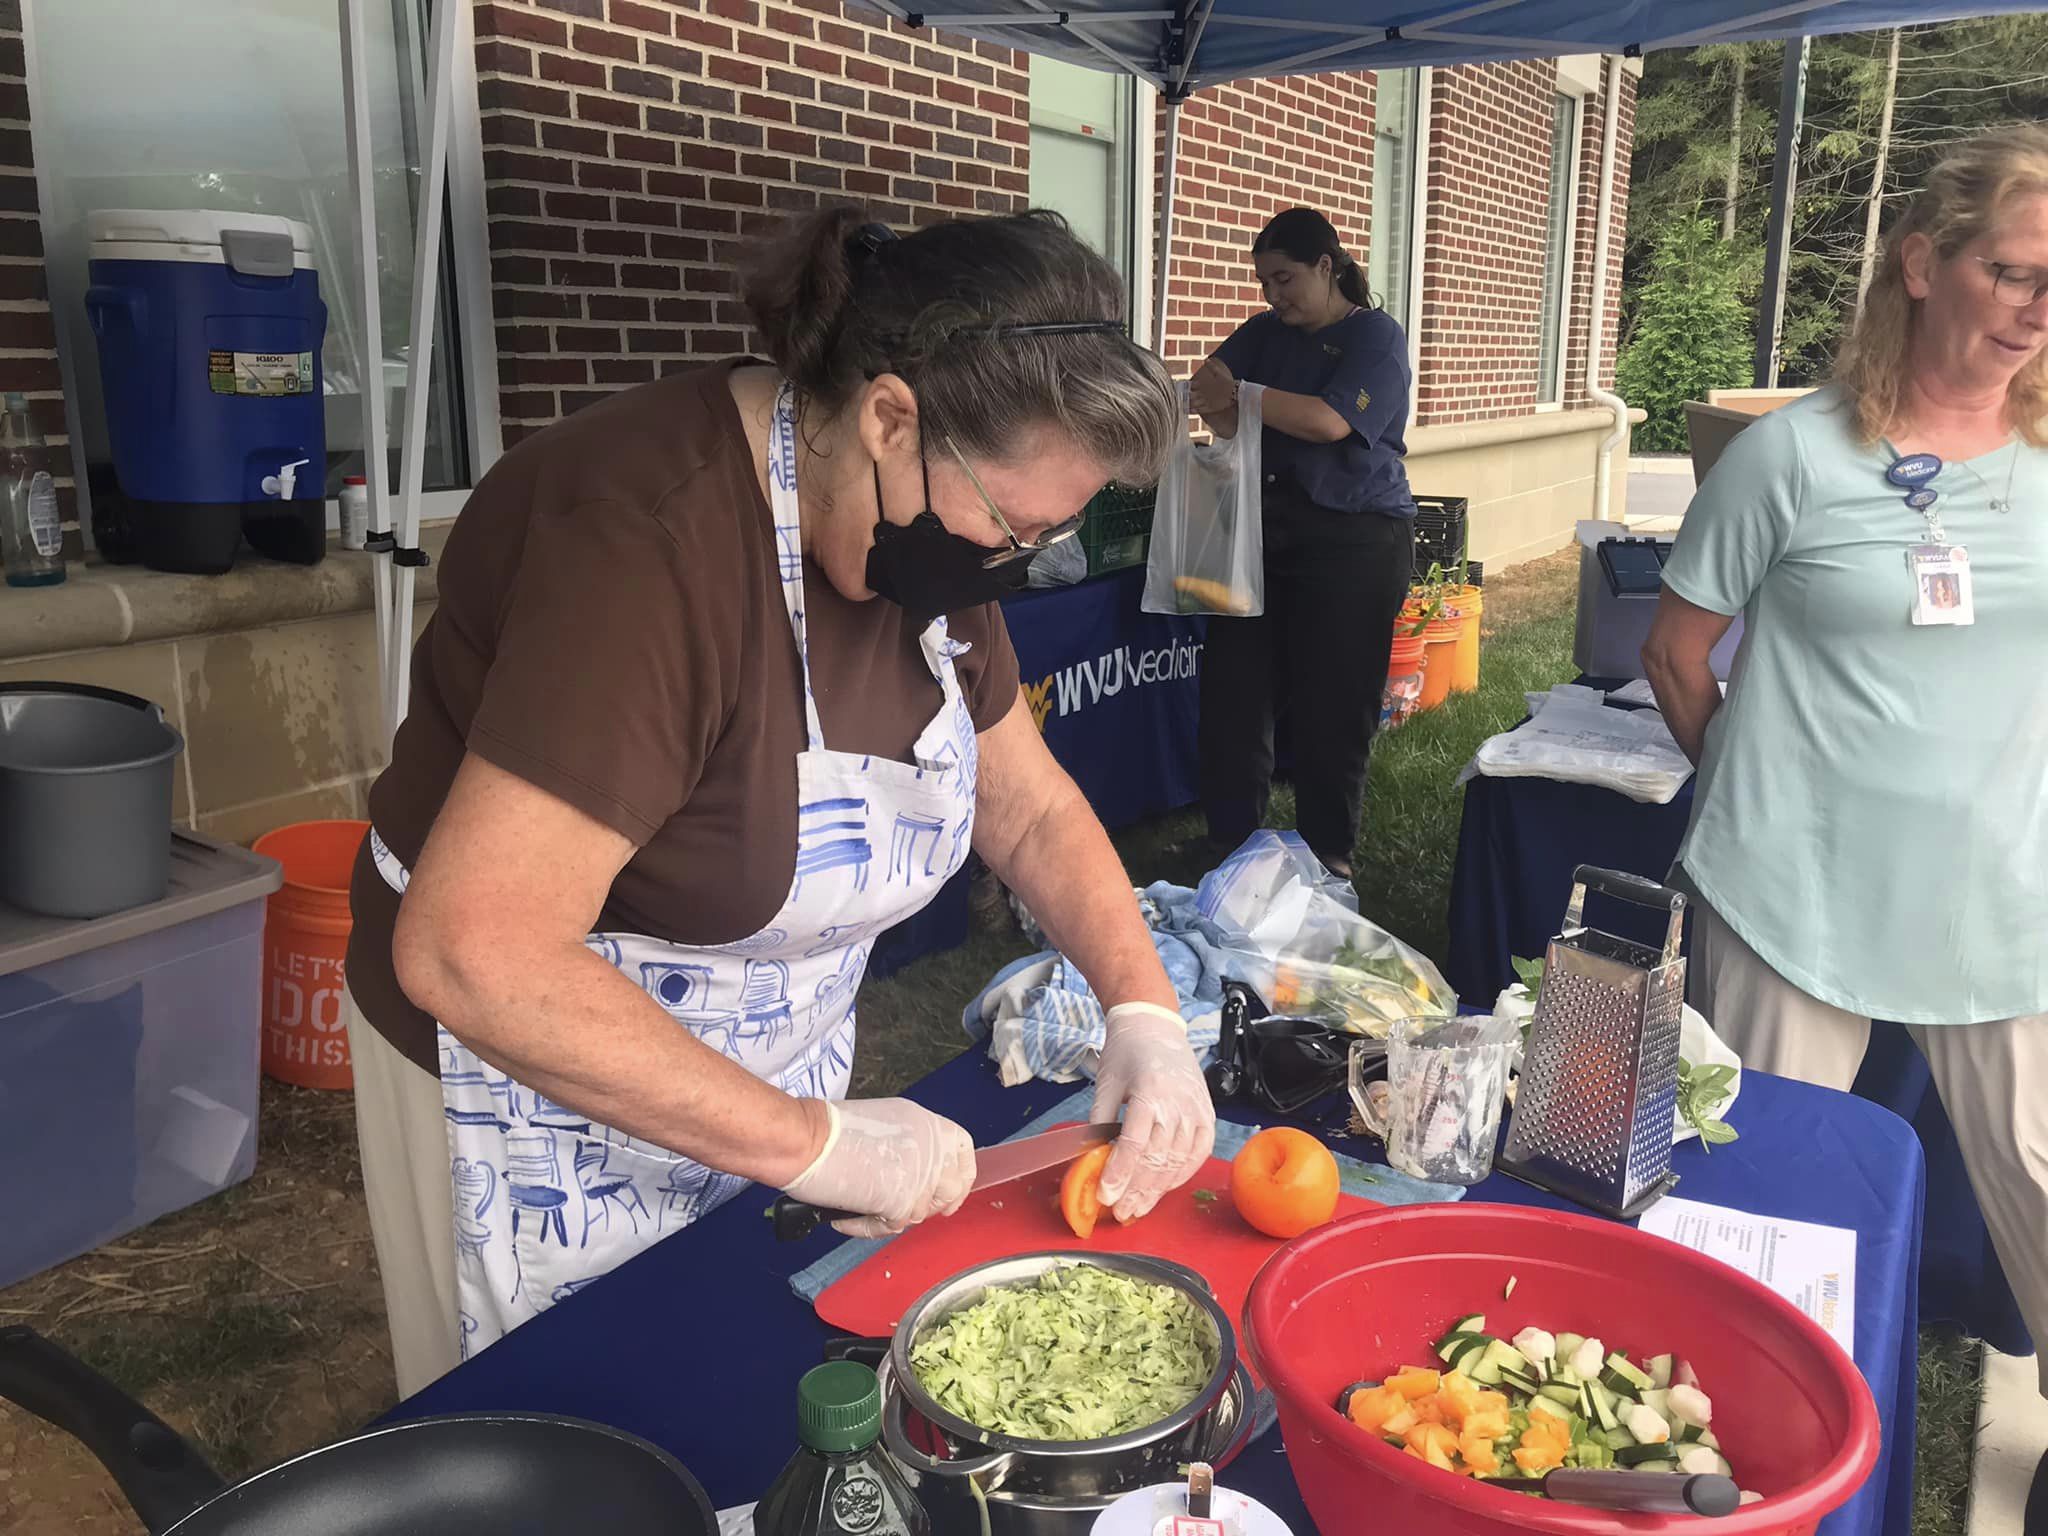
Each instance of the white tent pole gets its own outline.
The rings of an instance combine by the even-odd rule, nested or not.
[[[403,437],[401,441],[398,538],[393,555],[397,588],[389,642],[399,662],[393,677],[392,712],[394,727],[403,721],[409,704],[409,666],[422,489],[448,148],[454,56],[463,0],[438,0],[431,23],[427,111],[421,145],[421,175],[417,209]]]
[[[387,534],[391,527],[387,455],[388,433],[382,362],[382,330],[373,157],[367,67],[362,52],[365,43],[364,0],[339,0],[346,142],[357,239],[359,321],[354,339],[360,403],[368,527],[372,535]],[[391,707],[393,671],[404,667],[404,657],[391,654],[392,583],[389,562],[380,554],[371,555],[378,657],[380,724],[388,744],[397,722]]]
[[[1613,231],[1613,194],[1623,62],[1621,56],[1609,54],[1605,60],[1605,97],[1593,266],[1589,282],[1589,307],[1585,385],[1592,402],[1612,412],[1613,424],[1597,446],[1593,517],[1605,521],[1610,509],[1613,452],[1627,433],[1627,407],[1625,401],[1600,383],[1606,319],[1609,265]]]
[[[1167,95],[1166,104],[1160,201],[1155,268],[1153,346],[1163,361],[1167,357],[1166,331],[1178,153],[1178,119],[1182,104],[1174,95]]]

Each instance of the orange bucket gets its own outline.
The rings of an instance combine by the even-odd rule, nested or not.
[[[305,1088],[348,1089],[354,1085],[345,1022],[345,957],[352,921],[348,896],[352,873],[369,822],[338,820],[299,823],[274,830],[257,839],[253,850],[280,862],[284,884],[266,900],[264,998],[261,1064],[267,1076]]]
[[[1419,705],[1420,710],[1429,710],[1441,705],[1451,693],[1454,679],[1456,643],[1461,631],[1461,621],[1455,618],[1440,618],[1428,624],[1421,637],[1425,643],[1423,687]]]
[[[1447,612],[1455,612],[1459,625],[1450,687],[1453,693],[1476,692],[1479,684],[1481,618],[1483,611],[1483,596],[1480,587],[1466,586],[1449,590],[1446,594]]]

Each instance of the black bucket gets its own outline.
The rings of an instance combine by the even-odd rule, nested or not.
[[[173,777],[184,738],[165,721],[163,708],[133,695],[83,685],[29,683],[0,686],[0,900],[33,912],[65,918],[95,918],[162,899],[168,887]]]

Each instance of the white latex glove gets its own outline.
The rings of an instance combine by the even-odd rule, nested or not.
[[[825,1146],[807,1169],[784,1188],[787,1194],[814,1206],[863,1213],[860,1220],[833,1223],[836,1229],[849,1236],[874,1237],[899,1232],[933,1215],[951,1215],[969,1195],[977,1166],[972,1140],[960,1126],[906,1099],[824,1101],[831,1122]]]
[[[1108,1011],[1106,1041],[1100,1053],[1091,1121],[1101,1123],[1123,1118],[1123,1126],[1100,1180],[1100,1202],[1122,1222],[1147,1214],[1164,1194],[1189,1180],[1214,1149],[1215,1116],[1211,1096],[1180,1015],[1150,1003],[1125,1003]]]

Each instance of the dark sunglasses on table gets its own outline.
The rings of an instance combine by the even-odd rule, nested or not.
[[[2015,265],[1973,255],[1972,260],[1979,262],[1991,272],[1994,282],[1994,296],[2000,303],[2015,309],[2026,308],[2048,294],[2048,271],[2038,267]]]
[[[1075,536],[1082,526],[1084,514],[1079,513],[1049,528],[1035,540],[1025,541],[1019,538],[1009,522],[982,484],[964,455],[948,438],[943,444],[967,477],[982,502],[984,509],[1005,537],[1008,547],[991,551],[982,561],[983,569],[999,569],[1020,560],[1028,560]],[[927,463],[926,470],[926,503],[929,508],[930,499]]]
[[[1257,994],[1239,982],[1226,982],[1216,1056],[1204,1073],[1213,1098],[1219,1102],[1242,1095],[1275,1113],[1292,1114],[1331,1093],[1345,1088],[1352,1045],[1361,1039],[1318,1019],[1270,1014]],[[1370,1075],[1385,1071],[1383,1054]]]

